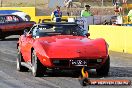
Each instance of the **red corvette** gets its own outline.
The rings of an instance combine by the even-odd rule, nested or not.
[[[108,48],[107,44],[105,40],[101,38],[95,39],[93,40],[88,38],[88,34],[83,35],[83,30],[75,23],[45,23],[41,24],[36,24],[32,27],[30,31],[27,32],[26,29],[23,35],[21,35],[17,44],[18,53],[17,64],[17,70],[21,71],[25,69],[24,68],[25,66],[32,70],[32,72],[34,76],[38,76],[44,73],[47,69],[48,68],[55,69],[53,68],[63,69],[67,69],[78,70],[83,66],[89,69],[96,69],[97,74],[100,75],[108,75],[109,70],[110,66],[110,60],[107,47]]]

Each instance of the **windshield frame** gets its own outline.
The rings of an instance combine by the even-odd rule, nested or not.
[[[55,32],[47,32],[47,34],[49,33],[51,33],[51,35],[44,35],[44,36],[40,36],[40,35],[38,35],[39,37],[46,37],[46,36],[56,36],[56,35],[72,35],[72,36],[84,36],[84,30],[79,25],[62,25],[62,24],[61,25],[57,25],[56,27],[61,28],[61,30],[55,30]],[[31,30],[29,31],[29,34],[32,34],[33,35],[34,28],[37,27],[38,30],[41,27],[47,28],[46,30],[52,29],[54,27],[54,25],[35,25],[31,28]],[[72,33],[69,34],[66,34],[61,32],[57,32],[57,31],[63,31],[64,32],[64,31],[69,31],[70,30],[70,32],[72,32]],[[44,33],[46,33],[45,31]],[[59,34],[59,33],[61,33],[61,34]],[[73,33],[73,32],[75,32]],[[53,33],[53,34],[52,34]],[[55,33],[55,34],[54,33]],[[57,34],[58,33],[58,34]]]

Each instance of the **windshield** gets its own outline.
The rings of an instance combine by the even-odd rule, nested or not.
[[[33,36],[37,36],[42,37],[47,36],[62,35],[68,35],[79,36],[83,36],[83,29],[82,29],[77,25],[63,25],[59,26],[39,26],[35,28],[32,30],[32,34]]]

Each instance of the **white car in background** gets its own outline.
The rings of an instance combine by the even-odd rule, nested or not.
[[[17,15],[23,19],[25,21],[30,21],[31,19],[31,17],[27,14],[23,12],[15,12],[11,14],[16,15]]]
[[[17,10],[0,10],[0,14],[10,14],[17,15],[23,19],[25,21],[30,21],[31,19],[31,18],[27,13]]]

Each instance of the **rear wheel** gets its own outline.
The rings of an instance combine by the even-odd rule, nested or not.
[[[38,76],[43,76],[44,72],[46,71],[46,67],[44,67],[38,59],[36,55],[36,53],[33,49],[32,56],[32,72],[33,76],[37,77]]]
[[[5,37],[0,29],[0,39],[3,40],[5,39]]]
[[[107,76],[110,68],[110,58],[109,55],[106,61],[101,67],[102,68],[96,69],[96,71],[98,76]]]

